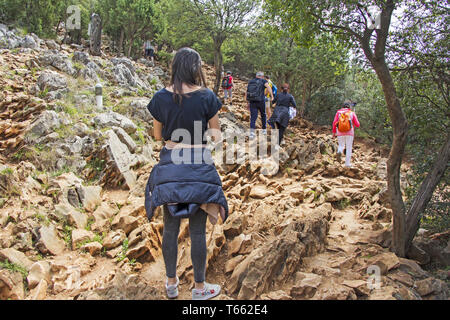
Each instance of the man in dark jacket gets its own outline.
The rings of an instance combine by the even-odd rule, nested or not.
[[[262,125],[263,133],[266,133],[266,127],[267,119],[266,112],[270,115],[270,109],[266,110],[265,101],[265,97],[264,93],[266,87],[269,93],[271,101],[274,100],[272,89],[269,84],[267,80],[264,79],[264,73],[260,71],[256,73],[256,78],[250,80],[248,84],[247,89],[245,96],[247,103],[247,107],[250,111],[250,139],[255,138],[256,121],[258,116],[258,112],[262,113],[261,114]]]

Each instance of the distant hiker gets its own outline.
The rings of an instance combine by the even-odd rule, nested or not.
[[[266,110],[271,108],[273,98],[276,98],[277,92],[277,88],[275,84],[271,81],[269,75],[265,75],[264,77],[268,82],[269,85],[272,90],[272,92],[273,96],[271,100],[271,95],[268,89],[265,89],[265,100]],[[270,118],[270,113],[268,113],[268,117]]]
[[[342,154],[345,147],[346,152],[345,154],[346,156],[345,167],[351,167],[351,162],[352,148],[354,137],[354,128],[361,127],[357,117],[356,113],[351,109],[357,104],[347,100],[344,103],[344,107],[338,110],[335,116],[333,123],[333,137],[337,136],[338,140],[338,144],[337,159],[340,163]]]
[[[182,218],[189,218],[189,231],[191,242],[191,255],[195,283],[192,292],[192,300],[204,300],[217,296],[222,288],[218,285],[205,283],[207,250],[206,243],[206,222],[208,215],[212,224],[217,222],[219,214],[224,222],[228,216],[228,207],[219,176],[212,162],[211,151],[206,148],[207,139],[204,135],[208,127],[215,130],[214,140],[220,138],[220,127],[218,113],[222,105],[213,92],[206,87],[205,77],[202,71],[202,61],[200,56],[194,49],[182,48],[176,54],[172,63],[172,76],[169,86],[158,91],[153,97],[147,107],[153,117],[154,136],[156,140],[164,140],[165,144],[160,153],[160,162],[152,168],[145,192],[145,206],[148,218],[152,219],[155,208],[162,206],[164,226],[162,244],[162,251],[166,269],[166,291],[169,298],[177,298],[179,280],[176,273],[180,222]]]
[[[249,81],[246,92],[245,97],[247,101],[247,107],[250,111],[250,139],[256,138],[254,131],[256,127],[256,121],[258,116],[258,112],[262,113],[261,114],[262,125],[263,133],[266,133],[266,126],[267,122],[266,111],[270,116],[270,108],[266,108],[265,101],[265,90],[266,87],[269,92],[271,102],[273,99],[273,95],[272,90],[267,80],[264,79],[264,72],[256,72],[256,78]]]
[[[273,101],[273,103],[276,103],[276,106],[271,117],[268,122],[271,127],[279,130],[279,144],[281,145],[284,133],[288,125],[289,121],[291,117],[290,112],[290,107],[297,108],[296,103],[294,98],[289,92],[289,85],[285,82],[282,87],[282,92],[278,94]]]
[[[229,100],[230,107],[232,104],[232,89],[234,85],[233,84],[233,78],[231,74],[231,71],[227,71],[227,73],[225,77],[223,77],[222,82],[222,87],[224,91],[224,103],[225,105],[228,98]]]
[[[144,43],[144,57],[152,62],[152,65],[154,65],[154,51],[155,49],[150,39],[147,39]]]

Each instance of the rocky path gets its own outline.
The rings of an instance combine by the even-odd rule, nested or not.
[[[161,146],[151,139],[152,119],[145,107],[154,92],[168,76],[160,66],[151,67],[145,60],[133,61],[112,56],[92,57],[81,47],[57,46],[51,41],[35,40],[35,44],[13,36],[0,25],[0,37],[6,37],[11,48],[0,49],[0,151],[0,299],[166,299],[164,285],[164,265],[161,253],[162,218],[159,212],[149,223],[144,210],[144,187],[153,166],[158,160]],[[230,217],[225,223],[207,224],[207,282],[222,284],[222,293],[217,299],[445,299],[449,296],[447,283],[424,271],[418,263],[427,263],[419,253],[416,261],[398,258],[388,250],[391,212],[387,206],[385,178],[387,150],[368,139],[356,138],[352,169],[346,169],[335,160],[336,143],[327,127],[316,126],[303,119],[294,119],[287,131],[278,164],[269,150],[269,158],[251,162],[244,145],[230,143],[231,147],[245,155],[243,163],[217,165],[230,208]],[[224,105],[219,115],[224,136],[245,132],[249,125],[249,115],[244,100],[246,83],[236,78],[232,106]],[[187,221],[183,221],[180,232],[178,275],[180,279],[180,299],[190,299],[193,277]],[[104,108],[96,108],[92,87],[98,80],[104,84]],[[211,88],[215,71],[210,66],[204,66]],[[380,273],[376,279],[367,272],[375,267]],[[376,280],[379,287],[370,289],[366,283]],[[406,185],[406,165],[402,170],[402,185]],[[448,235],[439,235],[440,242],[448,241]]]

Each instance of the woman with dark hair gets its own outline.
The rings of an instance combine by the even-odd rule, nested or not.
[[[271,117],[268,122],[271,127],[279,130],[279,144],[281,144],[286,127],[287,128],[290,118],[289,108],[292,107],[296,108],[296,103],[294,98],[289,92],[289,85],[285,82],[282,87],[282,93],[277,94],[276,98],[272,101],[273,104],[276,103],[276,106]]]
[[[172,63],[172,75],[170,85],[155,93],[147,108],[153,116],[153,127],[155,140],[163,140],[165,144],[160,153],[160,162],[153,167],[147,185],[145,195],[145,207],[150,221],[157,206],[162,206],[164,226],[162,245],[162,251],[166,269],[166,291],[169,298],[177,298],[179,280],[176,273],[180,219],[189,217],[189,231],[191,242],[191,256],[194,272],[194,287],[191,298],[202,300],[211,298],[219,294],[221,286],[205,283],[207,249],[206,244],[206,221],[208,216],[212,224],[216,224],[219,214],[224,222],[228,215],[228,206],[223,192],[220,178],[213,164],[210,150],[206,148],[206,131],[213,131],[212,137],[213,141],[221,138],[218,114],[222,104],[211,90],[206,88],[200,55],[194,49],[182,48],[176,54]]]

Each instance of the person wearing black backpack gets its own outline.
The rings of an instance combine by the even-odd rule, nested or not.
[[[231,71],[228,71],[226,77],[223,77],[222,82],[222,87],[224,91],[224,100],[223,102],[225,105],[228,98],[230,102],[230,107],[232,104],[232,92],[233,82],[233,78],[231,74]]]
[[[269,84],[267,80],[264,79],[264,73],[260,71],[256,73],[256,78],[250,80],[248,84],[247,89],[245,96],[247,103],[247,107],[250,111],[250,139],[255,138],[256,121],[258,116],[258,110],[261,114],[261,116],[263,133],[266,133],[267,117],[266,112],[270,115],[270,108],[266,111],[265,99],[265,89],[266,87],[270,95],[272,102],[274,99],[272,89]]]

